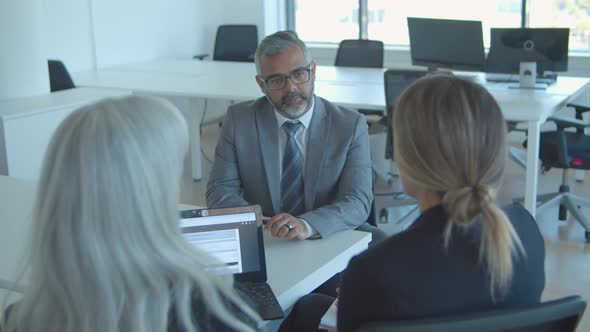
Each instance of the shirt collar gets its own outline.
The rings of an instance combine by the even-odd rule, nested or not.
[[[274,109],[277,121],[278,126],[281,127],[284,122],[290,121],[288,122],[300,121],[303,126],[307,129],[308,129],[311,121],[315,105],[315,95],[313,95],[311,105],[309,111],[308,111],[303,115],[297,119],[293,120],[286,117],[285,117],[276,110],[276,108]]]

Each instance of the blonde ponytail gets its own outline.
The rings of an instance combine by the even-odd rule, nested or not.
[[[481,220],[481,242],[479,254],[480,262],[485,262],[489,277],[491,295],[493,300],[503,296],[509,288],[513,273],[514,260],[527,255],[514,228],[503,210],[498,207],[495,198],[495,190],[487,185],[478,185],[470,187],[465,187],[445,193],[442,202],[449,217],[444,236],[444,244],[447,249],[454,226],[468,227],[474,224],[476,220]]]

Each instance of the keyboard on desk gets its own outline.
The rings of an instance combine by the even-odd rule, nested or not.
[[[492,74],[486,73],[486,82],[503,83],[519,83],[520,79],[519,75],[499,74]],[[541,77],[537,76],[536,81],[537,84],[543,84],[550,85],[556,82],[554,77]]]
[[[284,317],[284,313],[270,287],[267,283],[257,282],[235,282],[234,285],[240,295],[246,299],[246,301],[251,303],[256,306],[256,309],[262,318],[266,320],[276,319]]]

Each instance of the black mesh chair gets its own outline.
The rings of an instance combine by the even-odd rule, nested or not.
[[[254,62],[254,56],[258,43],[258,34],[256,25],[219,25],[217,32],[214,48],[213,61],[220,61],[249,62]],[[202,60],[210,54],[201,54],[192,57],[196,59]]]
[[[386,138],[384,155],[385,159],[393,160],[393,134],[391,126],[395,103],[397,99],[404,90],[416,80],[426,75],[428,71],[416,70],[406,70],[390,69],[384,72],[384,83],[386,103],[386,116],[380,122],[386,129]],[[379,213],[379,219],[387,223],[395,213],[392,209],[398,208],[402,206],[409,206],[417,204],[416,200],[406,195],[401,191],[388,193],[394,197],[393,203],[386,207],[381,209]],[[389,184],[393,183],[394,174],[388,174],[380,176],[385,178]],[[414,212],[417,209],[412,209],[406,216]],[[407,217],[403,217],[402,220]]]
[[[581,211],[581,207],[590,207],[590,200],[573,194],[570,190],[568,176],[568,170],[572,169],[585,170],[590,170],[590,136],[584,133],[585,128],[590,127],[590,123],[583,121],[583,113],[590,111],[590,105],[570,104],[566,106],[575,108],[576,119],[552,116],[546,120],[556,124],[557,130],[541,132],[539,154],[543,173],[555,167],[563,169],[562,182],[558,192],[540,195],[536,198],[538,202],[537,214],[541,214],[547,209],[559,205],[559,220],[566,220],[568,210],[585,230],[586,241],[590,243],[590,221]],[[514,200],[519,203],[524,200],[520,198]],[[566,131],[566,129],[575,129],[575,131]]]
[[[444,317],[416,320],[406,320],[391,322],[378,322],[369,324],[355,331],[358,332],[388,332],[392,331],[399,332],[481,332],[574,332],[585,310],[586,302],[579,296],[571,296],[560,299],[543,303],[526,308],[498,310],[480,313],[448,316]]]
[[[427,71],[417,70],[405,70],[389,69],[384,74],[384,83],[386,103],[386,108],[387,112],[386,116],[387,132],[387,141],[385,155],[386,159],[393,159],[393,145],[392,147],[393,138],[391,125],[395,102],[404,90],[415,81],[428,73]]]
[[[335,61],[335,66],[350,67],[375,68],[383,68],[384,48],[384,44],[380,41],[355,39],[357,40],[343,40],[340,42]]]
[[[48,66],[50,85],[50,91],[53,92],[76,88],[75,87],[74,82],[70,76],[68,70],[62,62],[58,60],[48,60]]]
[[[353,40],[343,40],[340,42],[335,61],[335,66],[344,67],[379,68],[383,68],[384,48],[384,44],[380,41],[355,39]],[[372,115],[383,116],[384,112],[383,110],[378,110],[358,109],[359,112],[366,115]]]

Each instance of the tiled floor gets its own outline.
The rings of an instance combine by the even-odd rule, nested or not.
[[[585,242],[583,228],[573,219],[564,222],[557,219],[557,207],[547,212],[537,218],[539,226],[545,238],[546,248],[546,285],[543,300],[553,299],[573,294],[579,294],[590,301],[590,245]],[[203,128],[201,141],[204,155],[203,170],[204,178],[199,181],[193,181],[186,171],[183,182],[183,188],[181,198],[183,203],[204,206],[207,176],[212,165],[206,160],[213,158],[215,145],[219,136],[219,128],[216,124]],[[524,170],[513,162],[509,161],[504,185],[499,195],[500,202],[510,202],[513,197],[524,196]],[[543,193],[557,191],[561,180],[561,170],[552,170],[546,174],[541,175],[539,179],[539,192]],[[571,178],[572,191],[584,197],[590,198],[590,173],[586,172],[586,182],[576,182],[573,172]],[[577,331],[590,331],[590,313],[586,313]],[[378,210],[389,202],[387,197],[383,197],[376,200]],[[393,223],[382,225],[385,231],[392,232],[398,229]],[[590,208],[582,210],[590,217]]]

